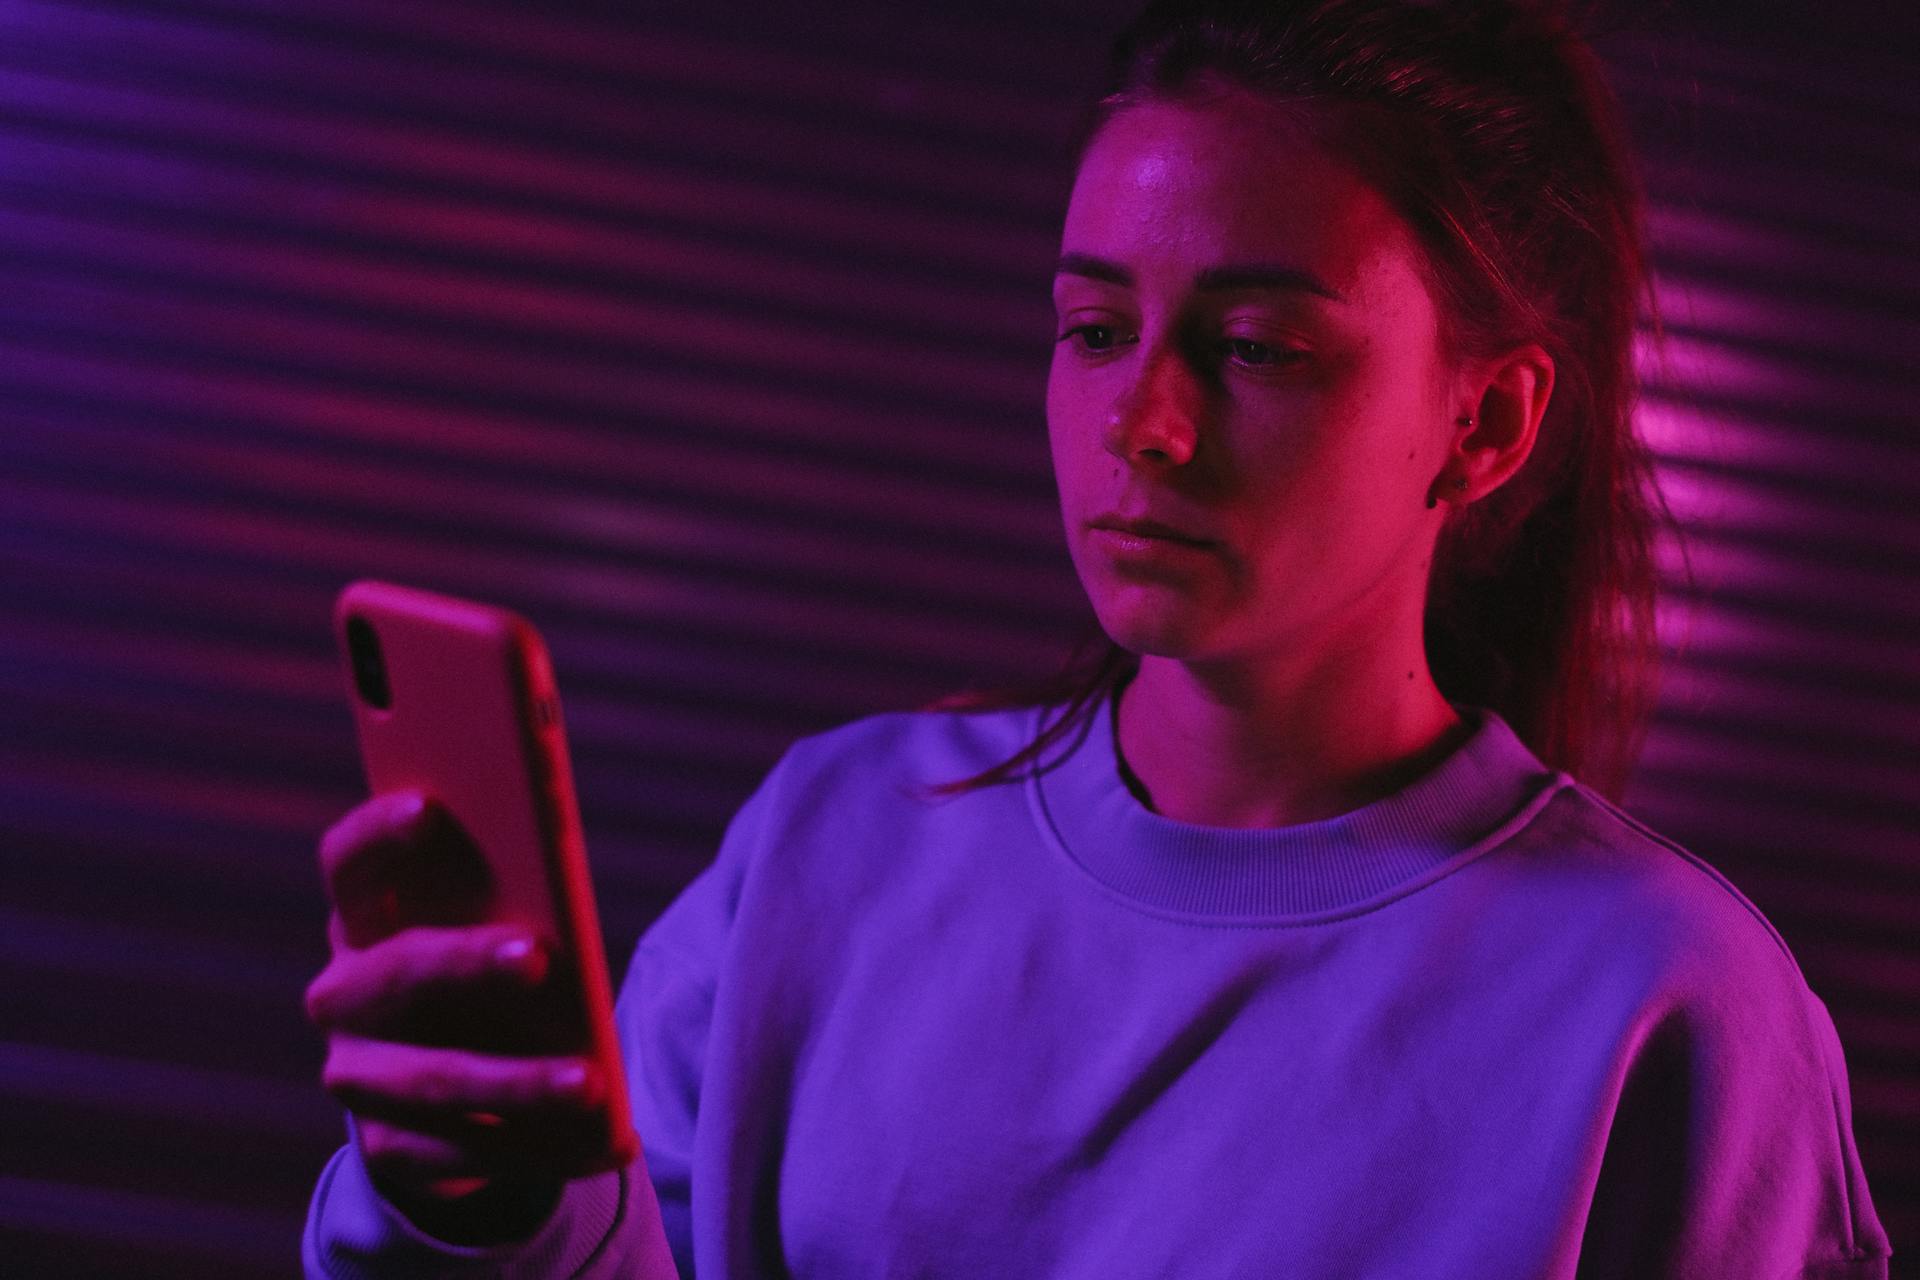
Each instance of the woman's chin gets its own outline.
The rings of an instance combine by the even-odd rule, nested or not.
[[[1096,604],[1096,613],[1105,632],[1114,642],[1135,654],[1179,658],[1197,655],[1203,648],[1203,630],[1190,610],[1184,611],[1171,607],[1153,607],[1145,602],[1121,603]]]

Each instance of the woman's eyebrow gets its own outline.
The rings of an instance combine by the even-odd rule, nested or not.
[[[1304,292],[1342,303],[1348,299],[1313,273],[1299,268],[1278,264],[1257,263],[1209,268],[1200,273],[1195,282],[1196,290],[1204,292],[1256,289],[1271,289]],[[1125,286],[1135,283],[1132,272],[1117,263],[1085,254],[1069,252],[1062,255],[1056,264],[1055,275],[1071,274]]]
[[[1209,268],[1201,272],[1196,281],[1196,289],[1200,291],[1217,291],[1255,289],[1274,289],[1305,292],[1344,304],[1347,298],[1314,274],[1303,269],[1277,264],[1248,264],[1246,265]]]

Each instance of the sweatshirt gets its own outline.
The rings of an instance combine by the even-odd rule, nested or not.
[[[1830,1015],[1763,914],[1714,868],[1536,757],[1495,711],[1456,703],[1471,732],[1445,760],[1392,795],[1331,819],[1275,828],[1217,828],[1171,820],[1146,807],[1123,782],[1109,697],[1076,740],[1018,780],[936,800],[921,788],[997,765],[1034,737],[1046,709],[878,714],[797,742],[732,819],[715,860],[642,936],[615,1012],[644,1156],[628,1169],[571,1182],[548,1222],[523,1244],[465,1250],[428,1238],[375,1193],[351,1142],[328,1165],[312,1200],[303,1257],[313,1277],[836,1277],[1302,1277],[1444,1280],[1884,1280],[1890,1251],[1855,1149],[1845,1062]]]

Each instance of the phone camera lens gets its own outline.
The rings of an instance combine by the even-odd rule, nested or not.
[[[356,691],[363,701],[377,709],[387,709],[391,704],[391,693],[383,656],[377,633],[363,617],[349,618],[346,628],[349,655]]]

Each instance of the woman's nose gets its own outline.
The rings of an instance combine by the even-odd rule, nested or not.
[[[1196,452],[1203,396],[1194,371],[1185,367],[1180,352],[1164,347],[1148,356],[1137,381],[1109,419],[1105,445],[1110,453],[1126,462],[1162,466],[1184,466]]]

